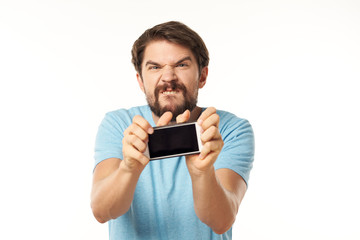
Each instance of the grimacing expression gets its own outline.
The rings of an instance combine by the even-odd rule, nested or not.
[[[137,74],[138,82],[146,97],[148,103],[153,113],[159,117],[167,111],[171,111],[173,115],[172,121],[175,121],[176,117],[187,109],[191,111],[196,107],[198,94],[198,89],[204,86],[207,74],[207,69],[199,75],[199,71],[197,63],[193,54],[190,49],[177,44],[172,43],[165,40],[151,41],[145,49],[142,67],[142,74]]]
[[[159,117],[167,111],[172,111],[173,115],[172,121],[175,121],[176,117],[183,112],[188,109],[191,111],[196,107],[198,91],[197,90],[195,96],[190,95],[187,90],[184,84],[181,84],[175,81],[171,81],[170,83],[155,87],[154,94],[146,93],[146,98],[149,105],[152,111],[155,115]],[[159,98],[161,94],[166,94],[165,99],[166,97],[169,102],[173,101],[173,95],[177,92],[181,93],[183,98],[183,104],[179,103],[176,105],[172,105],[170,104],[162,106],[160,103]]]

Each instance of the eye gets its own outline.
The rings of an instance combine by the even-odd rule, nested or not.
[[[156,70],[160,69],[160,67],[155,65],[149,66],[149,69],[152,70]]]
[[[181,63],[176,66],[178,67],[187,67],[189,65],[185,63]]]

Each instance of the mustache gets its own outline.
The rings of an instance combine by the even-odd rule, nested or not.
[[[175,90],[173,91],[178,90],[182,91],[185,96],[187,91],[187,90],[184,84],[176,82],[177,81],[172,81],[168,83],[166,83],[162,85],[157,86],[154,91],[156,99],[158,99],[160,92],[165,91],[168,89]]]

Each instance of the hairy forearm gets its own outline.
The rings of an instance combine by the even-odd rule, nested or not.
[[[212,228],[214,232],[221,234],[227,231],[231,227],[235,220],[239,205],[239,202],[235,194],[229,191],[222,186],[219,180],[216,176],[214,168],[211,168],[207,173],[199,174],[191,174],[192,182],[194,203],[195,211],[200,220]]]
[[[109,220],[114,219],[126,213],[130,207],[132,201],[136,186],[140,173],[127,171],[122,167],[120,162],[119,168],[115,170],[112,174],[94,184],[93,187],[91,197],[91,205],[93,213],[95,217],[99,222],[104,223]]]

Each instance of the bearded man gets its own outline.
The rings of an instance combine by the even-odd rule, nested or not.
[[[204,42],[198,34],[182,23],[172,21],[157,25],[145,31],[135,42],[132,49],[132,59],[136,72],[136,77],[140,88],[145,94],[148,105],[113,111],[106,114],[98,130],[95,149],[95,166],[91,199],[91,204],[94,216],[101,223],[109,222],[109,239],[197,239],[232,239],[232,226],[245,193],[254,157],[254,140],[252,128],[248,121],[228,112],[217,110],[213,107],[205,108],[197,106],[198,90],[205,86],[208,74],[209,54]],[[194,121],[202,128],[201,141],[203,146],[200,154],[151,161],[145,154],[149,135],[155,131],[152,127]]]

